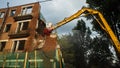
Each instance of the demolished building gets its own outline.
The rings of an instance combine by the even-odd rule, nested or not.
[[[58,46],[57,40],[57,36],[56,34],[52,34],[48,36],[44,35],[43,30],[46,27],[45,20],[42,15],[40,11],[40,6],[39,2],[34,2],[36,3],[33,3],[17,6],[5,8],[0,9],[0,67],[5,68],[10,68],[8,67],[17,68],[63,68],[63,61],[62,56],[59,45]]]

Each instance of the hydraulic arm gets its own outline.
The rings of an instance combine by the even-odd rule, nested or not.
[[[99,11],[87,8],[83,8],[77,12],[69,17],[68,17],[63,20],[59,22],[54,26],[53,26],[50,28],[48,30],[49,33],[53,30],[71,21],[79,17],[83,14],[86,14],[87,11],[87,14],[92,14],[90,15],[96,16],[96,15],[100,18],[101,22],[99,22],[99,21],[96,17],[97,22],[98,22],[102,29],[106,31],[106,34],[107,32],[113,42],[115,46],[119,53],[120,53],[120,43],[118,39],[112,30],[103,16]]]

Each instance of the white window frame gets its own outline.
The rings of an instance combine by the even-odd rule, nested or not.
[[[21,15],[27,15],[27,12],[26,14],[27,10],[27,7],[32,7],[32,10],[30,14],[32,14],[34,4],[29,5],[23,6],[22,6],[21,10],[22,8],[21,13]],[[25,8],[25,14],[23,14],[22,10],[23,12],[23,8]]]
[[[16,12],[16,8],[14,8],[10,10],[9,15],[10,17],[11,15],[11,11],[14,10],[15,10],[15,14]]]
[[[11,40],[13,41],[11,49],[11,52],[13,52],[15,41],[17,41],[16,47],[14,52],[17,52],[21,50],[18,50],[19,42],[19,41],[23,40],[27,41],[29,39],[25,38],[21,38],[23,39],[15,39]]]
[[[25,20],[21,21],[18,21],[17,23],[17,27],[15,33],[17,33],[18,29],[19,23],[22,23],[20,27],[20,31],[21,31],[23,26],[23,22],[28,22],[26,21],[30,22],[32,20]],[[28,23],[28,25],[29,25],[29,24]]]
[[[19,41],[17,41],[16,48],[15,45],[15,40],[13,43],[13,48],[15,47],[15,52],[17,51],[18,47]],[[12,49],[12,50],[13,50],[13,49]]]
[[[23,26],[23,22],[20,22],[18,23],[17,24],[16,34],[18,31],[19,23],[21,23],[20,30],[19,30],[20,32]]]
[[[37,19],[36,28],[37,30],[38,26],[39,23]]]

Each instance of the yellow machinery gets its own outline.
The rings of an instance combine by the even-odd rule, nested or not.
[[[48,29],[48,31],[46,32],[51,33],[52,30],[54,30],[59,27],[79,17],[79,16],[83,14],[87,15],[90,14],[93,15],[95,17],[96,15],[99,16],[100,19],[100,21],[97,18],[95,18],[99,25],[100,25],[103,30],[105,30],[106,32],[110,36],[111,40],[112,40],[119,54],[120,53],[120,43],[118,39],[108,24],[107,21],[105,19],[102,14],[98,11],[97,10],[89,9],[89,8],[83,8],[74,14],[69,17],[68,17],[63,20],[57,23],[56,25],[51,27],[51,28]],[[86,12],[88,12],[86,13]],[[100,22],[101,21],[101,22]]]

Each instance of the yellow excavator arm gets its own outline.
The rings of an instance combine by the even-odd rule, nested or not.
[[[107,32],[113,42],[115,46],[119,53],[120,53],[120,43],[118,39],[112,30],[103,16],[99,11],[87,8],[83,8],[77,12],[69,17],[68,17],[63,20],[59,22],[54,26],[53,25],[50,29],[51,31],[54,30],[63,25],[79,17],[83,14],[86,14],[87,11],[87,14],[90,14],[94,16],[96,15],[100,17],[99,18],[101,19],[101,22],[96,18],[97,21],[103,30],[104,29],[106,32],[106,34]]]

